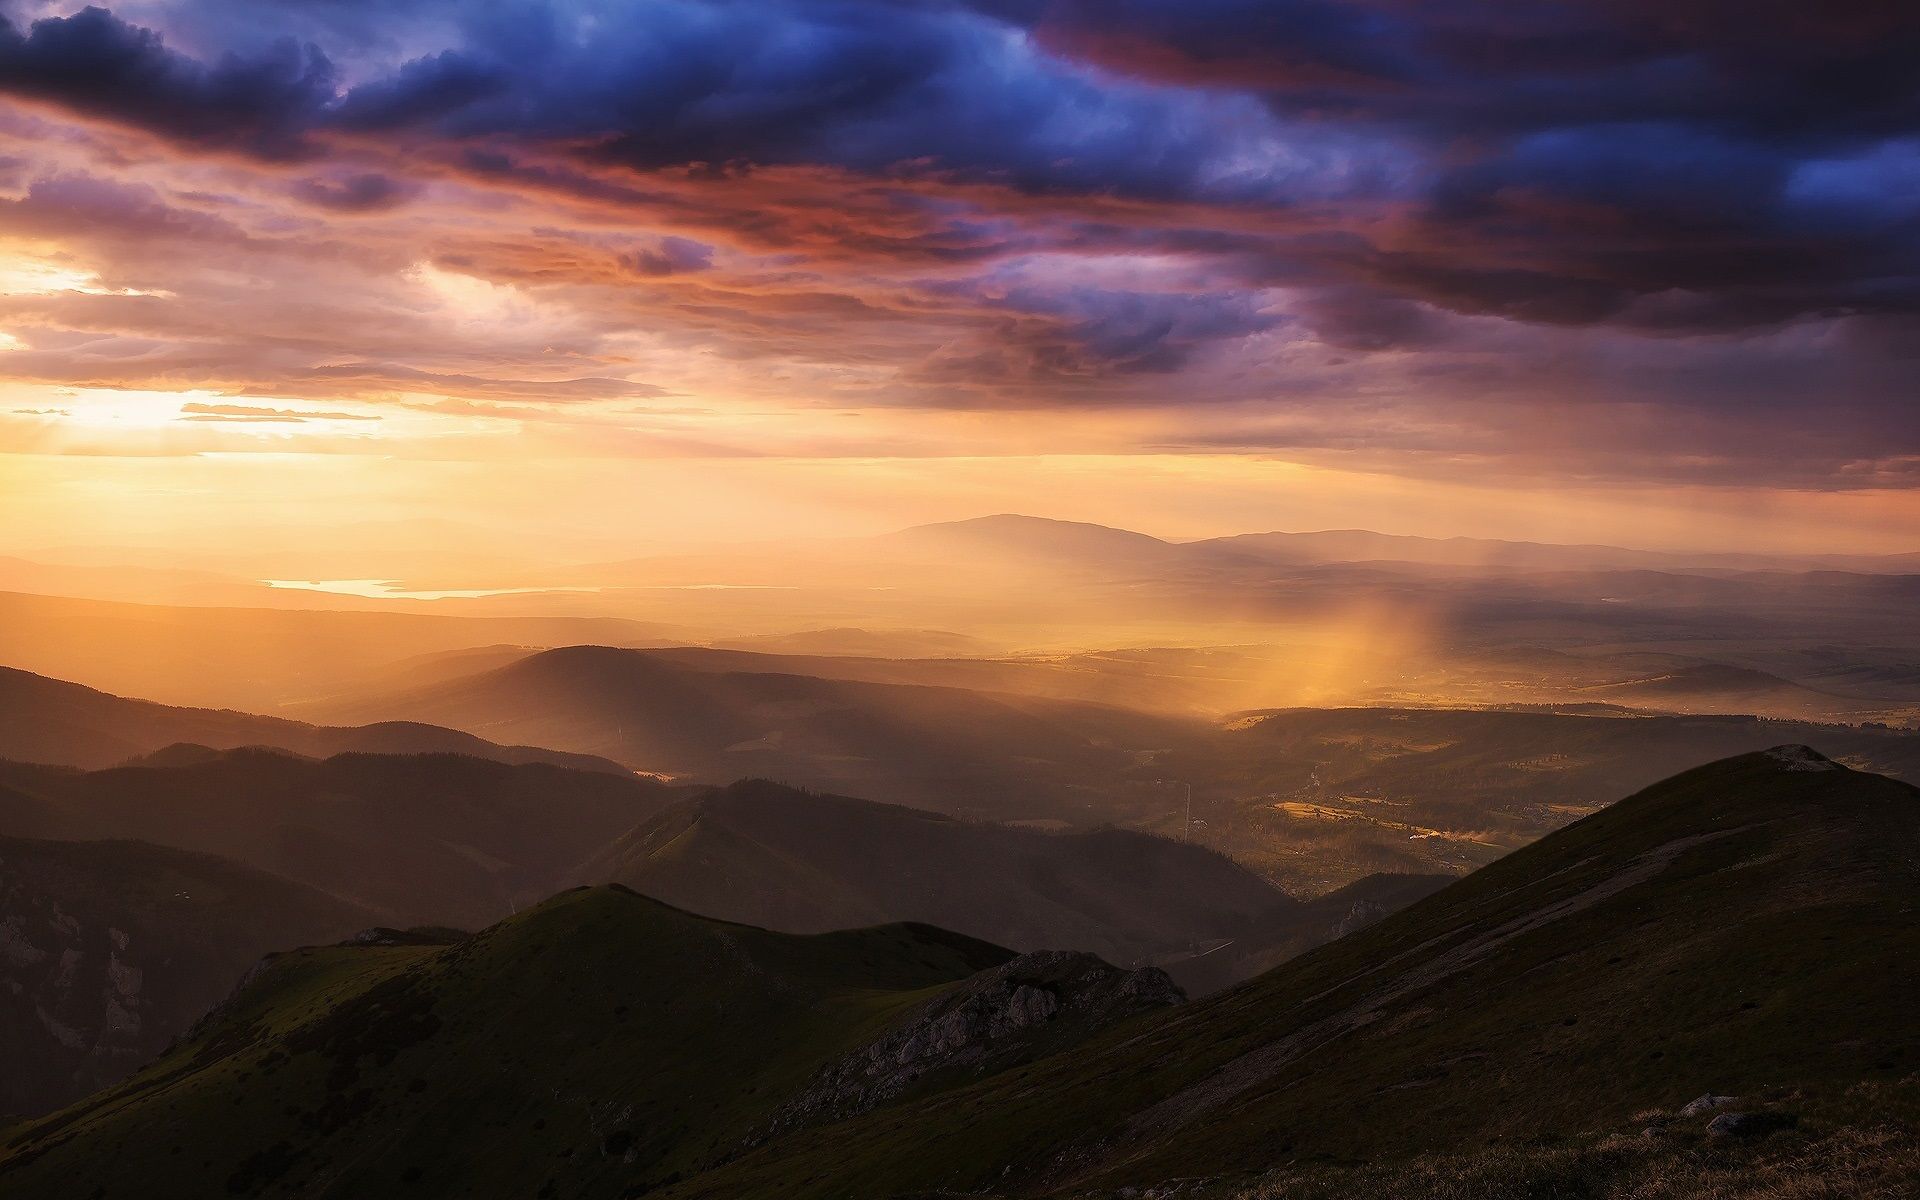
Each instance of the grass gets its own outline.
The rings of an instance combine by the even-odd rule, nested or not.
[[[619,1196],[701,1170],[739,1146],[773,1105],[797,1091],[819,1067],[951,982],[1004,959],[1005,951],[936,930],[898,925],[801,939],[703,920],[617,888],[579,889],[451,947],[333,947],[286,954],[193,1037],[123,1087],[15,1133],[0,1162],[0,1193],[14,1198],[240,1194],[321,1196],[416,1195]]]
[[[0,1195],[151,1197],[158,1179],[181,1195],[657,1197],[661,1200],[866,1200],[898,1194],[1187,1195],[1255,1200],[1385,1197],[1666,1200],[1670,1197],[1894,1195],[1911,1180],[1920,1038],[1910,1001],[1920,990],[1920,792],[1884,778],[1749,755],[1678,776],[1521,850],[1377,925],[1204,1002],[1127,1022],[1083,1045],[974,1083],[744,1150],[759,1125],[822,1064],[870,1038],[906,1009],[1005,953],[926,927],[898,926],[805,938],[707,921],[616,889],[577,890],[452,947],[312,951],[286,957],[215,1023],[123,1089],[15,1134],[0,1164]],[[1639,1129],[1708,1090],[1801,1116],[1799,1129],[1741,1146],[1706,1139],[1699,1119]]]
[[[1419,1156],[1411,1160],[1342,1169],[1280,1169],[1252,1182],[1195,1185],[1175,1193],[1196,1200],[1665,1200],[1905,1200],[1920,1193],[1920,1075],[1889,1085],[1861,1085],[1831,1104],[1815,1103],[1801,1131],[1777,1134],[1753,1143],[1712,1139],[1702,1135],[1708,1116],[1658,1127],[1657,1135],[1614,1133],[1555,1147],[1504,1146],[1471,1154]]]
[[[1568,1141],[1699,1094],[1793,1087],[1823,1097],[1863,1080],[1900,1078],[1920,1060],[1909,997],[1919,993],[1920,793],[1887,779],[1839,770],[1796,773],[1759,754],[1690,772],[1567,828],[1363,932],[1302,957],[1239,989],[1112,1034],[1093,1045],[922,1103],[875,1113],[800,1142],[773,1146],[674,1190],[675,1197],[865,1197],[938,1188],[1041,1192],[1261,1171],[1281,1162],[1340,1167],[1507,1144]],[[1608,895],[1639,863],[1645,877]]]

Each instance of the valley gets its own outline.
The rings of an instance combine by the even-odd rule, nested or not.
[[[1909,1135],[1848,1107],[1867,1088],[1889,1114],[1913,1103],[1895,1002],[1907,928],[1920,734],[1908,717],[1907,633],[1862,598],[1898,593],[1897,563],[1793,564],[1807,579],[1736,603],[1718,581],[1786,564],[1645,558],[1595,547],[1442,547],[1360,538],[1189,545],[1064,523],[998,517],[853,545],[787,547],[762,569],[896,580],[938,624],[866,627],[896,596],[768,632],[769,606],[796,593],[744,582],[704,616],[626,597],[715,562],[622,564],[597,591],[523,591],[347,608],[237,610],[57,596],[0,598],[30,616],[0,643],[43,670],[0,669],[0,892],[12,1127],[0,1137],[0,1184],[10,1195],[133,1194],[145,1176],[238,1195],[466,1194],[484,1185],[553,1196],[1117,1196],[1161,1180],[1220,1199],[1338,1194],[1344,1180],[1421,1195],[1436,1173],[1526,1189],[1549,1177],[1605,1188],[1691,1163],[1710,1120],[1677,1112],[1694,1094],[1724,1091],[1786,1130],[1714,1160],[1729,1178],[1793,1177],[1854,1144],[1899,1163]],[[970,606],[999,587],[1042,587],[1092,617],[1124,590],[1141,643],[1034,646]],[[162,629],[233,645],[225,664],[140,697],[138,683],[187,677],[141,647]],[[1574,569],[1642,598],[1634,616],[1563,602]],[[1805,601],[1854,649],[1761,635]],[[1196,591],[1252,582],[1288,612],[1225,614]],[[1377,603],[1386,583],[1426,597],[1468,596],[1437,623]],[[1334,618],[1311,597],[1334,577],[1373,594]],[[1245,641],[1160,640],[1192,621]],[[82,618],[97,628],[87,641],[32,633]],[[1686,632],[1697,621],[1747,632],[1707,641]],[[1361,547],[1414,558],[1344,562]]]

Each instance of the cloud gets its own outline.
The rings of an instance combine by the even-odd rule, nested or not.
[[[343,212],[375,212],[396,208],[410,199],[417,189],[407,182],[376,172],[360,172],[337,177],[315,176],[296,181],[293,186],[293,193],[305,202],[327,210]]]
[[[1302,451],[1445,456],[1445,442],[1517,457],[1600,458],[1614,471],[1739,474],[1796,443],[1775,473],[1848,485],[1906,476],[1881,464],[1920,451],[1910,404],[1920,281],[1920,16],[1902,5],[1799,6],[1757,19],[1730,0],[1415,3],[1411,0],[659,0],[640,9],[608,0],[328,0],[326,4],[147,0],[0,28],[0,92],[22,103],[0,118],[0,217],[9,236],[50,240],[103,282],[98,294],[0,296],[0,325],[32,334],[4,357],[9,380],[174,388],[420,406],[420,397],[591,421],[617,400],[674,393],[794,410],[988,409],[1062,413],[1176,411],[1192,446],[1256,446],[1268,434]]]
[[[620,262],[635,274],[650,277],[671,276],[707,270],[712,266],[713,247],[687,238],[671,236],[661,239],[656,246],[639,248],[621,256]]]
[[[300,423],[312,420],[347,421],[376,421],[382,419],[378,415],[335,411],[319,411],[221,403],[196,402],[183,403],[180,408],[181,419],[190,421],[251,423],[257,422]]]
[[[1039,318],[1012,326],[1009,341],[1028,356],[1031,373],[1044,376],[1080,376],[1166,374],[1180,371],[1203,348],[1273,328],[1281,318],[1264,311],[1259,297],[1246,295],[1163,294],[1079,288],[1064,290],[1025,283],[987,301],[990,306]]]
[[[518,1],[477,9],[438,2],[396,6],[392,46],[371,35],[382,22],[357,2],[326,15],[292,9],[277,40],[257,29],[202,61],[170,48],[161,35],[96,8],[0,32],[0,88],[191,145],[276,159],[315,157],[340,139],[428,139],[464,148],[471,171],[551,171],[523,160],[534,150],[641,174],[696,168],[722,189],[769,167],[815,165],[896,180],[990,185],[1033,196],[1125,197],[1166,204],[1350,207],[1367,252],[1293,263],[1337,288],[1397,292],[1406,300],[1522,321],[1620,325],[1660,332],[1757,328],[1814,314],[1920,309],[1920,248],[1909,206],[1885,198],[1910,178],[1920,111],[1920,19],[1893,5],[1844,14],[1810,7],[1774,22],[1747,22],[1724,0],[1432,6],[1389,0],[1053,0],[912,4],[867,0],[660,0],[639,16],[619,4]],[[365,171],[303,178],[292,189],[307,204],[362,213],[401,204],[409,186],[385,173]],[[700,269],[682,251],[633,250],[628,269],[655,278]],[[930,253],[932,242],[896,239],[897,254]],[[1278,241],[1259,254],[1270,271],[1289,253]],[[207,18],[186,23],[200,42],[218,37]],[[446,43],[394,62],[395,45]],[[1405,215],[1383,225],[1367,207],[1383,203]]]
[[[248,153],[271,159],[303,158],[318,152],[306,137],[315,115],[334,95],[337,77],[332,63],[315,48],[284,39],[250,55],[226,54],[210,65],[169,50],[158,33],[123,22],[104,9],[88,7],[73,15],[36,20],[26,33],[0,15],[0,91],[57,105],[77,113],[142,129],[179,143]]]

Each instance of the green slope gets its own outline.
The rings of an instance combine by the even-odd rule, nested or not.
[[[1211,999],[1139,1018],[1062,1052],[930,1095],[765,1140],[768,1122],[817,1081],[906,1030],[907,1013],[1005,952],[917,925],[802,937],[707,921],[618,889],[576,890],[454,946],[333,948],[290,953],[184,1044],[129,1083],[0,1140],[0,1194],[12,1197],[204,1195],[749,1198],[858,1198],[935,1194],[1101,1195],[1200,1178],[1226,1190],[1276,1168],[1311,1173],[1253,1196],[1478,1196],[1444,1181],[1500,1178],[1487,1196],[1615,1196],[1579,1182],[1593,1154],[1627,1170],[1668,1170],[1673,1145],[1697,1172],[1721,1169],[1714,1154],[1639,1134],[1648,1109],[1670,1111],[1703,1092],[1753,1097],[1806,1114],[1805,1130],[1758,1152],[1833,1154],[1883,1144],[1889,1162],[1915,1145],[1910,1128],[1885,1144],[1863,1124],[1839,1138],[1826,1130],[1866,1106],[1875,1120],[1913,1120],[1920,1041],[1920,791],[1789,748],[1715,763],[1655,786],[1505,859],[1367,929]],[[1038,998],[1009,980],[1014,1007]]]
[[[0,1195],[27,1197],[143,1197],[263,1194],[312,1196],[616,1196],[685,1175],[731,1152],[819,1069],[949,984],[1010,957],[994,946],[920,926],[892,926],[800,938],[706,920],[615,888],[574,890],[452,946],[333,946],[284,954],[193,1035],[127,1084],[14,1134],[0,1149]]]
[[[1920,1027],[1911,1004],[1920,984],[1920,791],[1793,752],[1749,754],[1679,775],[1518,852],[1363,932],[1302,957],[1250,983],[1099,1043],[913,1106],[880,1111],[807,1139],[790,1139],[670,1191],[674,1197],[870,1197],[938,1188],[1036,1191],[1254,1172],[1287,1162],[1347,1162],[1575,1136],[1710,1091],[1737,1095],[1774,1087],[1831,1097],[1863,1081],[1900,1079],[1920,1067]]]

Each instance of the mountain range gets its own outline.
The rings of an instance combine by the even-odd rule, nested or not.
[[[317,711],[331,721],[384,721],[404,715],[497,739],[526,742],[615,759],[633,769],[712,782],[763,776],[953,811],[998,816],[1006,810],[997,798],[1011,791],[1022,797],[1021,816],[1075,817],[1095,807],[1085,798],[1136,773],[1140,750],[1177,746],[1204,735],[1203,725],[1117,707],[938,686],[871,682],[752,670],[717,670],[685,665],[667,654],[596,646],[574,646],[531,654],[499,667],[421,688],[323,706]]]
[[[278,956],[187,1038],[126,1086],[13,1135],[0,1177],[7,1195],[135,1195],[164,1179],[178,1194],[441,1195],[619,1195],[673,1183],[780,1131],[805,1126],[815,1084],[903,1027],[941,1028],[950,1009],[926,1017],[927,1007],[974,976],[1018,963],[1007,950],[932,928],[899,924],[802,938],[708,920],[616,888],[571,891],[470,938],[438,946],[418,939],[306,949]],[[1057,1032],[1044,1018],[1022,1019],[1040,994],[1053,997],[1052,1016],[1074,1007],[1124,1014],[1178,1001],[1164,977],[1129,980],[1097,964],[1077,972],[1083,986],[1063,996],[1059,965],[1043,959],[989,986],[973,1013],[980,1036],[944,1051],[935,1043],[892,1058],[921,1073],[967,1069],[963,1048],[1004,1050]]]
[[[575,890],[464,941],[322,948],[284,955],[146,1072],[61,1114],[14,1129],[0,1145],[0,1185],[10,1196],[139,1195],[163,1179],[195,1194],[656,1195],[665,1198],[1126,1195],[1174,1186],[1250,1196],[1351,1194],[1355,1179],[1505,1179],[1515,1194],[1593,1195],[1652,1171],[1700,1173],[1706,1152],[1724,1188],[1764,1178],[1893,1197],[1920,1176],[1898,1126],[1872,1125],[1914,1103],[1910,997],[1920,982],[1914,906],[1920,902],[1920,791],[1842,766],[1802,746],[1785,746],[1693,769],[1596,813],[1367,928],[1216,996],[1181,1005],[1152,977],[1010,953],[916,925],[799,938],[691,916],[620,889]]]
[[[0,585],[111,596],[116,600],[0,592],[0,660],[23,669],[172,703],[318,716],[448,678],[431,665],[434,657],[540,650],[583,645],[649,650],[688,645],[800,655],[814,661],[738,669],[865,681],[960,687],[1190,716],[1291,705],[1606,701],[1669,711],[1747,712],[1783,718],[1907,723],[1920,708],[1911,612],[1920,598],[1920,564],[1913,556],[1747,555],[1394,536],[1351,530],[1171,541],[1097,525],[1004,514],[859,538],[723,547],[605,562],[407,581],[357,597],[236,578],[219,605],[149,602],[172,593],[116,587],[112,572],[87,567],[83,580],[0,570]],[[365,586],[378,580],[319,580],[312,588]]]
[[[1368,923],[1445,881],[1417,875],[1372,879],[1312,901],[1299,901],[1205,847],[1123,830],[1060,833],[956,820],[919,810],[750,782],[719,790],[681,789],[634,776],[439,754],[343,754],[320,760],[262,747],[221,750],[182,743],[101,771],[0,761],[0,879],[13,879],[0,915],[8,924],[0,977],[27,1008],[13,1031],[14,1111],[37,1112],[118,1078],[183,1030],[261,953],[375,926],[481,928],[575,882],[624,883],[693,910],[800,934],[899,921],[933,922],[1022,951],[1093,949],[1124,965],[1161,963],[1195,993],[1218,989],[1286,956]]]
[[[266,745],[297,754],[321,756],[343,753],[446,753],[479,757],[510,764],[539,763],[618,774],[627,772],[607,759],[527,746],[502,746],[464,733],[404,719],[350,728],[329,727],[232,711],[176,707],[123,697],[7,667],[0,667],[0,758],[90,769],[114,765],[181,743],[223,749]]]
[[[583,882],[618,883],[693,912],[793,933],[814,933],[901,920],[945,927],[1022,951],[1068,948],[1090,952],[1121,966],[1161,965],[1193,995],[1213,991],[1279,959],[1351,931],[1450,881],[1448,876],[1376,876],[1312,901],[1297,900],[1209,849],[1122,829],[1054,832],[959,820],[936,813],[838,796],[805,793],[763,781],[745,781],[671,806],[618,840],[580,870]]]
[[[553,892],[577,864],[670,802],[676,793],[652,780],[534,763],[516,765],[446,754],[344,754],[316,760],[265,747],[221,751],[181,747],[137,764],[92,771],[0,762],[0,781],[11,801],[0,813],[15,832],[45,838],[134,840],[216,855],[297,881],[370,911],[389,924],[478,927]]]
[[[1367,930],[1306,955],[1240,987],[994,1079],[758,1150],[666,1193],[672,1196],[874,1196],[937,1190],[1035,1194],[1112,1192],[1198,1176],[1239,1177],[1293,1164],[1385,1163],[1494,1146],[1577,1147],[1613,1131],[1685,1148],[1709,1119],[1680,1111],[1698,1096],[1761,1117],[1751,1127],[1844,1124],[1861,1095],[1899,1101],[1916,1053],[1906,1000],[1919,983],[1920,791],[1790,746],[1701,767],[1639,793],[1492,865]]]

